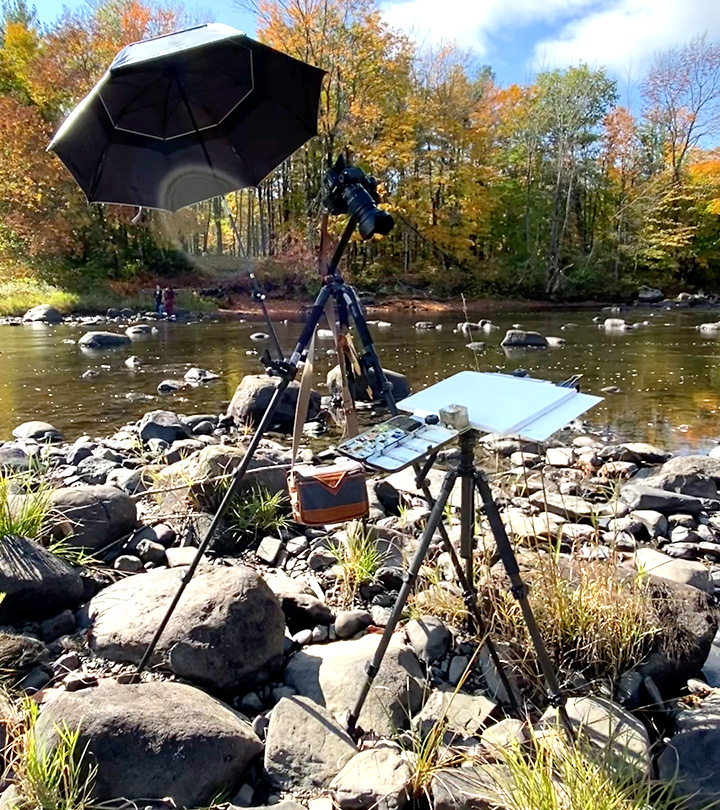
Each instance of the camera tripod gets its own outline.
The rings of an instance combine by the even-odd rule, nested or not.
[[[382,397],[393,415],[397,414],[391,383],[387,380],[355,290],[343,280],[338,270],[340,260],[358,223],[358,214],[352,214],[348,221],[323,278],[323,284],[310,311],[299,339],[289,359],[273,359],[267,350],[262,360],[271,375],[279,376],[279,382],[254,433],[243,458],[233,475],[227,490],[195,555],[184,575],[180,585],[136,669],[136,678],[146,668],[164,631],[180,600],[239,490],[262,438],[269,428],[283,394],[297,375],[300,365],[307,360],[311,340],[324,314],[326,305],[332,299],[335,305],[340,327],[347,327],[352,319],[363,347],[361,361],[364,368],[374,372],[375,394]],[[345,358],[340,356],[339,363],[345,362]]]
[[[474,495],[478,491],[495,540],[498,554],[511,583],[511,592],[521,609],[546,685],[550,704],[557,708],[560,722],[571,740],[574,735],[565,707],[565,697],[560,687],[527,597],[528,588],[521,576],[517,560],[495,502],[486,474],[475,466],[474,453],[478,437],[477,431],[471,429],[459,434],[460,459],[457,467],[448,471],[432,508],[415,554],[404,577],[404,581],[373,658],[366,667],[367,676],[348,719],[348,732],[357,739],[361,732],[357,725],[359,717],[397,625],[400,620],[436,531],[440,531],[445,547],[449,552],[463,593],[463,597],[478,631],[482,632],[484,621],[478,605],[475,587],[473,566],[475,506]],[[445,507],[458,477],[461,481],[461,492],[460,563],[442,522]],[[516,713],[521,713],[516,698],[492,640],[488,637],[485,642],[508,699]],[[427,495],[427,484],[424,479],[434,462],[436,454],[431,454],[422,470],[416,469],[417,481]]]

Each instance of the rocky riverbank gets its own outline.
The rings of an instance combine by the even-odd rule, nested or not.
[[[364,734],[356,741],[347,734],[347,720],[429,512],[409,471],[369,480],[369,522],[309,528],[291,522],[284,492],[290,456],[287,430],[297,391],[291,387],[274,432],[263,440],[240,496],[161,637],[149,671],[135,684],[133,672],[191,562],[273,382],[252,376],[242,382],[226,414],[152,411],[108,437],[66,437],[43,421],[20,424],[0,447],[2,538],[0,546],[0,658],[8,699],[3,703],[7,769],[2,807],[36,808],[40,781],[33,757],[55,762],[81,757],[92,800],[134,807],[281,806],[357,810],[431,805],[438,810],[516,806],[508,797],[520,794],[526,768],[563,748],[556,717],[484,516],[478,512],[476,563],[485,630],[473,629],[446,550],[437,536],[358,724]],[[582,763],[605,779],[603,789],[646,790],[651,779],[700,808],[720,792],[712,755],[720,740],[720,646],[716,646],[716,583],[720,584],[720,456],[672,457],[660,447],[602,439],[578,423],[546,447],[489,435],[480,442],[478,460],[489,473],[506,528],[514,541],[540,628],[568,698],[568,714],[581,739]],[[337,454],[307,445],[299,453],[306,463],[326,462]],[[487,632],[492,633],[508,682],[504,685],[487,650]],[[446,514],[451,540],[459,539],[459,501]],[[572,789],[569,771],[548,787],[562,796]],[[435,468],[428,477],[436,494],[444,473]],[[21,708],[22,695],[30,696],[40,712]],[[453,448],[442,455],[444,466],[457,460]],[[316,395],[313,412],[328,404]]]

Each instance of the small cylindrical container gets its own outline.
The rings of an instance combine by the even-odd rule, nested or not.
[[[451,404],[440,409],[439,414],[441,422],[445,427],[459,431],[463,431],[469,427],[469,421],[467,407],[456,404]]]

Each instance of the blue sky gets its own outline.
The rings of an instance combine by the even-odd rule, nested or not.
[[[452,40],[471,51],[480,63],[490,64],[501,84],[529,81],[538,69],[563,66],[584,61],[593,66],[606,65],[618,82],[621,99],[629,86],[641,79],[655,51],[685,43],[694,36],[706,32],[711,40],[720,40],[720,0],[440,0],[384,0],[382,5],[388,22],[406,32],[420,42],[438,43]],[[238,10],[231,0],[216,0],[207,21],[222,22],[254,34],[253,15]],[[50,23],[61,11],[63,6],[77,7],[83,0],[34,0],[41,20]]]

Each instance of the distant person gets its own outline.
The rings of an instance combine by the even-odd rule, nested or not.
[[[155,302],[155,312],[160,315],[162,314],[163,304],[163,293],[161,288],[159,284],[155,288],[154,298]]]
[[[173,288],[170,286],[163,291],[163,303],[166,315],[170,318],[174,316],[174,304],[175,292]]]

